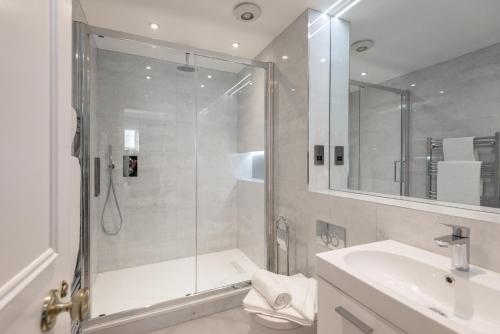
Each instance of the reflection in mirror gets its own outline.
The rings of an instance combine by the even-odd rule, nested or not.
[[[342,18],[349,24],[348,38],[350,49],[349,107],[340,112],[333,102],[331,112],[331,148],[337,146],[338,130],[334,125],[343,117],[342,112],[348,113],[348,143],[345,154],[348,175],[343,185],[337,178],[346,173],[332,162],[330,166],[330,188],[425,199],[467,208],[499,208],[500,58],[500,22],[495,13],[500,12],[500,1],[476,3],[450,0],[434,1],[384,0],[379,1],[362,1]],[[338,33],[332,33],[332,48],[343,38]]]

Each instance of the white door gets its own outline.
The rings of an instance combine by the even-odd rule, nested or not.
[[[74,113],[71,108],[71,0],[0,0],[0,243],[0,334],[22,334],[41,333],[40,322],[42,301],[51,289],[59,288],[63,279],[71,283],[78,242],[79,198],[79,176],[77,160],[71,156],[71,145],[75,124]],[[52,333],[70,333],[68,314],[60,314]]]

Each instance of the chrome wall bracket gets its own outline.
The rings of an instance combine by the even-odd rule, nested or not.
[[[316,229],[316,239],[317,243],[332,250],[346,247],[346,228],[326,222],[321,220],[317,220]]]

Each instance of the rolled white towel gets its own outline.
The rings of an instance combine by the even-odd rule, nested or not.
[[[277,276],[273,273],[269,272],[265,270],[258,270],[253,274],[252,281],[252,286],[264,297],[271,307],[277,310],[285,308],[289,306],[292,300],[292,297],[288,289],[284,286],[281,283]]]
[[[292,297],[291,306],[297,311],[306,319],[311,322],[314,321],[317,310],[317,281],[312,278],[307,278],[300,274],[291,277],[279,275],[279,278],[283,285],[289,290]]]

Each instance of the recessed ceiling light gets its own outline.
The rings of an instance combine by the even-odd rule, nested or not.
[[[288,56],[287,55],[283,55],[282,58],[283,60],[287,60],[288,58]]]
[[[152,78],[150,76],[146,76],[146,79],[149,80]]]
[[[233,48],[239,48],[240,47],[240,43],[238,42],[233,42],[232,45]]]
[[[206,86],[203,84],[201,84],[200,87],[203,88]]]
[[[151,66],[146,66],[147,71],[148,70],[151,70]]]
[[[149,25],[152,30],[158,30],[159,28],[159,24],[152,22],[154,23],[150,23]]]
[[[325,58],[323,58],[319,61],[322,63],[326,62],[327,59]]]
[[[294,92],[297,90],[294,88],[293,88],[289,91]]]
[[[210,79],[212,78],[212,75],[208,75],[207,78]]]
[[[443,94],[446,92],[443,90],[442,90],[438,93]]]
[[[368,74],[368,72],[361,72],[361,76],[367,76]]]
[[[415,83],[411,83],[410,86],[412,87],[416,87],[416,84]]]

